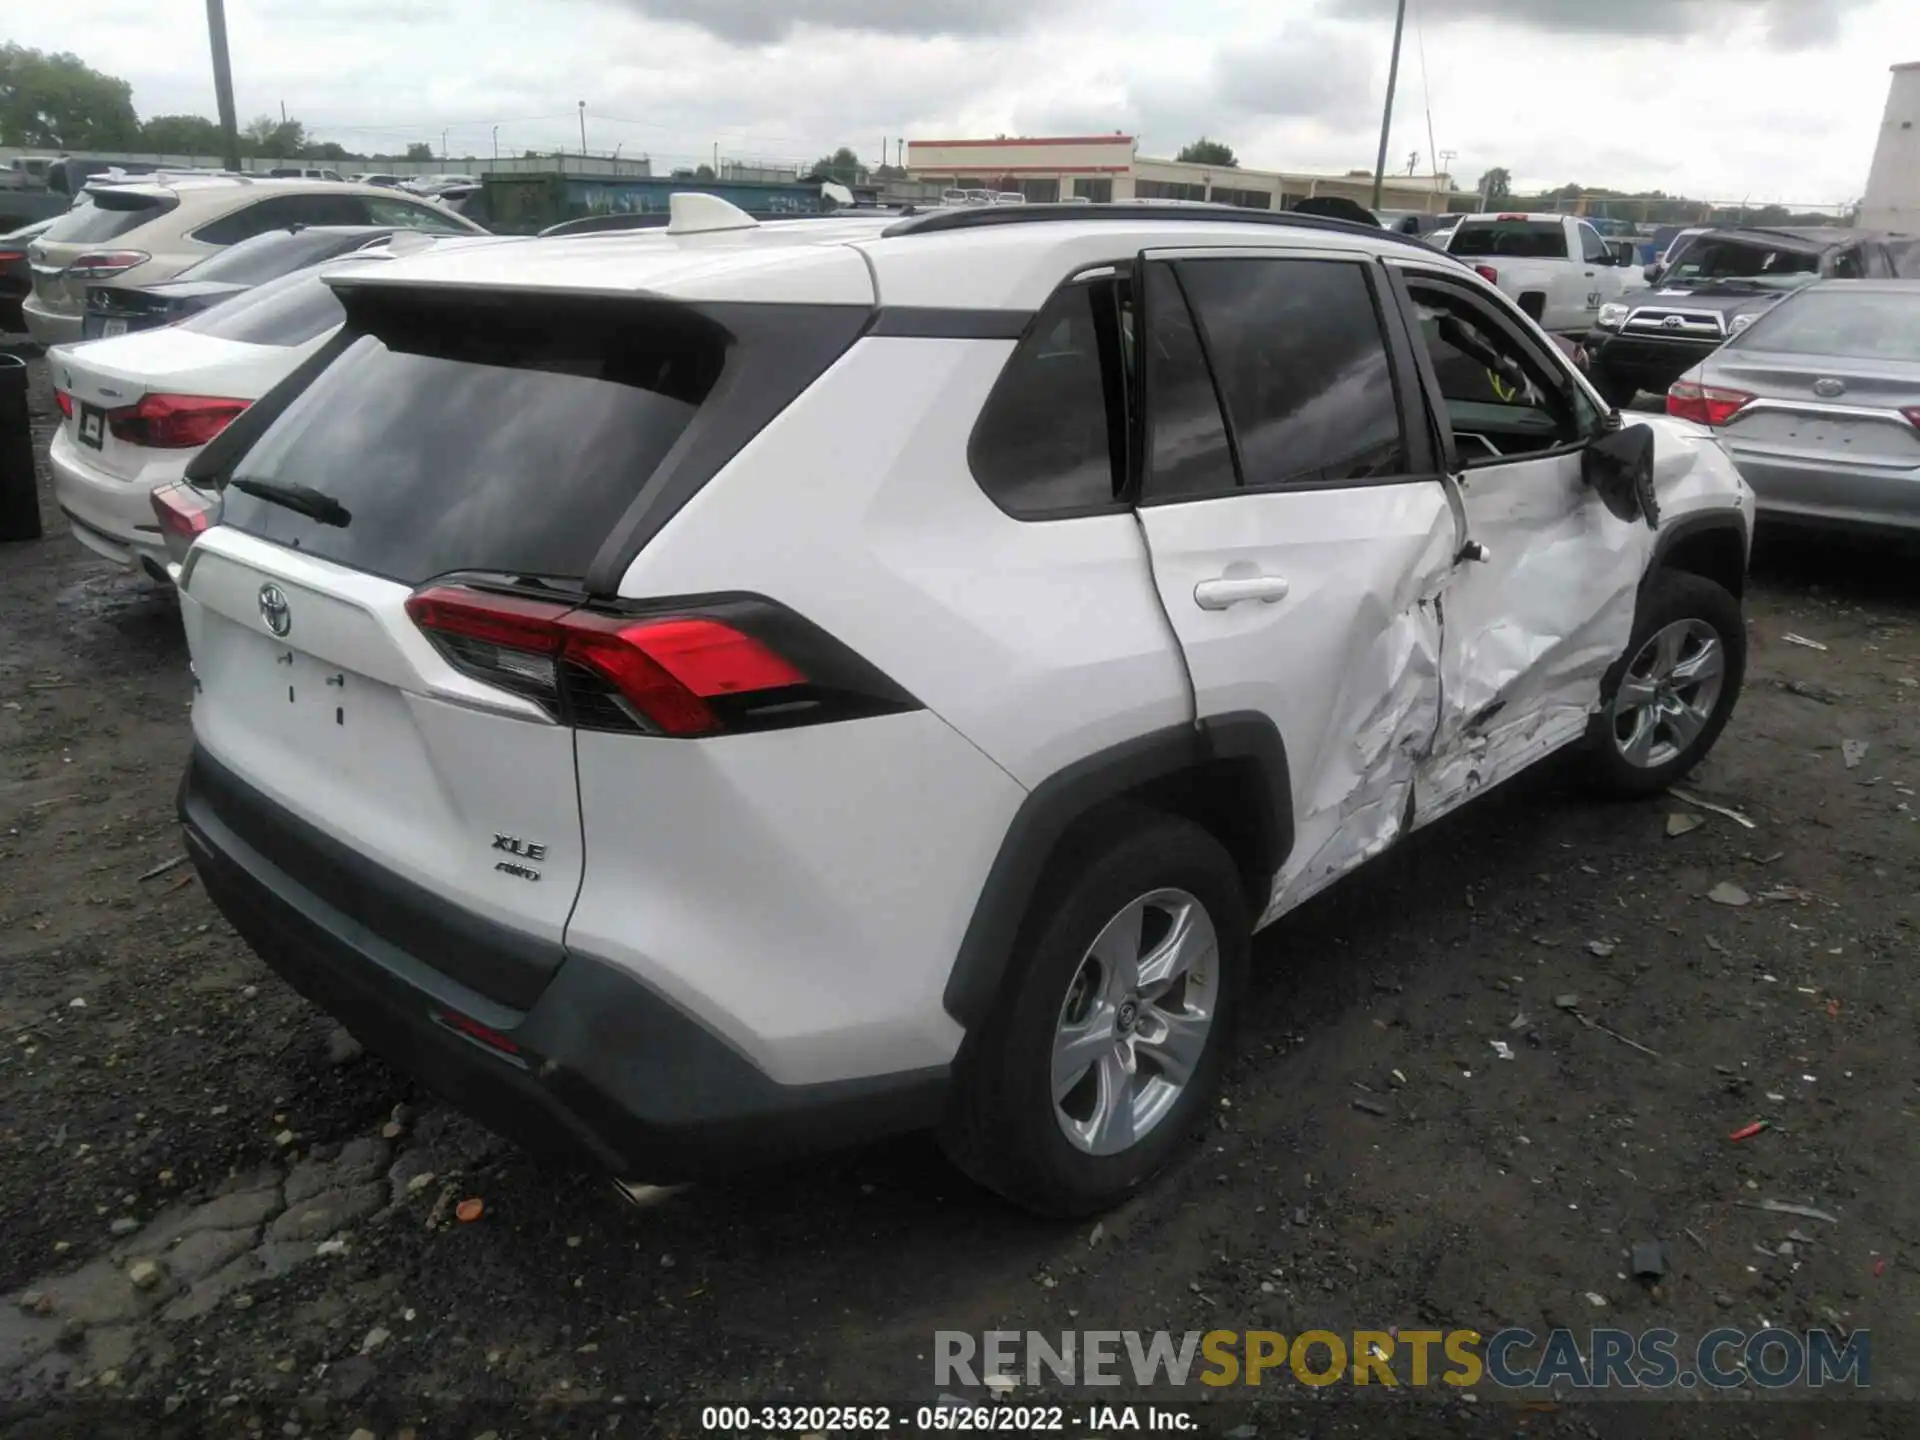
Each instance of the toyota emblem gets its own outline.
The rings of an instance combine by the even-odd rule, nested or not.
[[[263,584],[258,593],[258,603],[261,617],[273,634],[284,638],[291,630],[291,617],[289,603],[283,591],[273,583]]]
[[[1836,378],[1821,378],[1815,382],[1812,388],[1815,394],[1824,398],[1835,398],[1845,394],[1847,387],[1843,380]]]
[[[1676,315],[1670,315],[1663,318],[1661,322],[1662,328],[1673,330],[1680,329],[1684,323],[1683,317]]]

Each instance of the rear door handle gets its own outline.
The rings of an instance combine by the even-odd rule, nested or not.
[[[1205,580],[1197,583],[1193,591],[1195,603],[1204,610],[1219,611],[1244,601],[1256,600],[1271,604],[1284,599],[1290,590],[1289,581],[1279,576],[1256,575],[1251,576]]]

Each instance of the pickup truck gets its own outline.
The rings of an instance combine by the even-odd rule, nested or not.
[[[1616,300],[1629,287],[1631,268],[1622,264],[1596,229],[1580,217],[1550,214],[1492,213],[1463,216],[1445,247],[1510,297],[1548,332],[1585,336],[1603,306]]]

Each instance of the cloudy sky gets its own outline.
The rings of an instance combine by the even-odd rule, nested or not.
[[[226,0],[240,119],[286,107],[318,136],[370,151],[446,139],[453,154],[491,154],[496,123],[502,152],[579,145],[576,102],[587,101],[588,147],[680,164],[712,156],[803,161],[845,143],[872,163],[893,139],[1128,131],[1144,155],[1167,155],[1202,133],[1229,142],[1248,166],[1343,171],[1373,164],[1395,0],[539,0]],[[1842,203],[1862,190],[1893,61],[1920,60],[1920,4],[1912,0],[1411,0],[1390,162],[1404,170],[1413,151],[1457,152],[1450,169],[1468,186],[1489,166],[1506,166],[1519,184],[1645,186],[1710,199]],[[0,37],[65,50],[131,82],[139,114],[214,112],[200,0],[67,0],[61,5],[10,5]]]

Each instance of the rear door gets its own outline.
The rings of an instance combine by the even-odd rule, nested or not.
[[[1446,631],[1441,670],[1444,701],[1432,756],[1422,767],[1415,823],[1425,824],[1584,732],[1606,669],[1621,655],[1629,638],[1638,586],[1651,554],[1653,533],[1646,524],[1616,520],[1582,478],[1581,455],[1604,415],[1559,359],[1475,287],[1443,270],[1395,261],[1396,286],[1403,284],[1424,387],[1457,466],[1467,534],[1481,557],[1462,565],[1445,599]]]
[[[1283,737],[1291,770],[1294,846],[1264,919],[1272,918],[1387,846],[1403,829],[1416,765],[1430,746],[1439,711],[1440,594],[1450,575],[1459,532],[1425,432],[1411,422],[1415,384],[1404,332],[1387,324],[1382,272],[1370,256],[1305,250],[1154,252],[1142,257],[1147,428],[1139,513],[1151,552],[1155,585],[1185,654],[1199,719],[1249,712],[1270,716]]]
[[[440,303],[365,292],[357,329],[336,361],[290,403],[234,468],[224,491],[222,522],[197,544],[180,586],[199,688],[193,707],[196,742],[213,761],[404,886],[412,899],[383,909],[309,854],[295,879],[373,928],[406,922],[407,906],[436,905],[489,920],[524,938],[509,963],[497,947],[423,957],[502,1004],[528,1005],[556,964],[583,863],[573,732],[558,719],[556,661],[506,653],[481,638],[436,647],[408,613],[407,600],[430,582],[456,576],[506,593],[506,607],[568,598],[648,476],[683,432],[719,371],[719,332],[624,319],[603,301],[473,296]],[[320,503],[275,503],[275,490]]]

